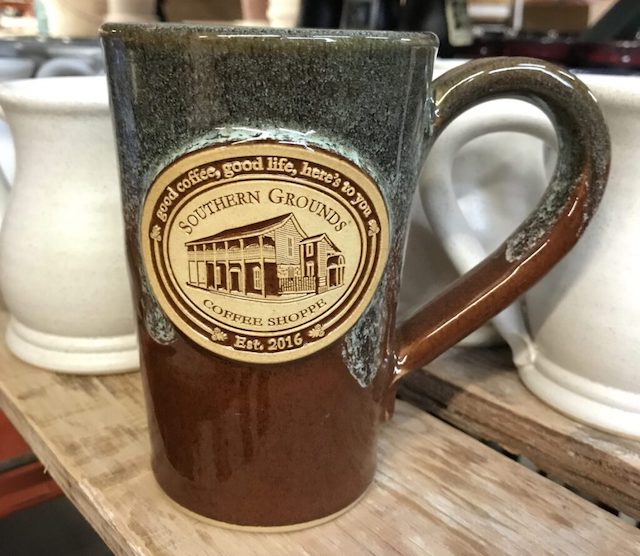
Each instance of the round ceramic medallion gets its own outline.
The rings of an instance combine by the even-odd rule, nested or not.
[[[156,298],[174,325],[192,340],[212,352],[241,362],[268,363],[289,361],[314,353],[340,337],[355,323],[370,302],[381,276],[388,252],[388,220],[384,201],[375,183],[367,174],[343,157],[321,149],[265,141],[212,146],[184,155],[165,168],[151,185],[142,212],[141,240],[145,268]]]

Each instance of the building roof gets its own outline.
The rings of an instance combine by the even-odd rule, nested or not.
[[[287,222],[291,220],[303,237],[307,235],[302,229],[292,213],[288,213],[283,215],[258,222],[222,231],[216,234],[190,241],[185,243],[186,246],[217,241],[237,239],[265,234],[282,226]]]
[[[333,243],[326,233],[321,233],[323,234],[318,234],[304,239],[300,241],[300,244],[314,243],[318,242],[323,239],[337,252],[341,252],[339,248]]]

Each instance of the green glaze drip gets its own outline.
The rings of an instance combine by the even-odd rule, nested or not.
[[[390,228],[390,247],[393,252],[402,251],[408,214],[423,155],[429,120],[425,105],[438,38],[430,34],[383,33],[301,30],[230,29],[188,25],[166,26],[106,25],[102,30],[119,151],[125,221],[129,237],[139,237],[140,210],[150,184],[161,170],[181,155],[214,144],[266,138],[330,150],[354,162],[376,181],[386,202]],[[346,338],[345,363],[363,387],[373,379],[382,354],[366,358],[366,370],[360,353],[391,326],[385,318],[393,293],[381,284],[397,283],[401,268],[398,257],[391,257],[376,296]],[[149,292],[138,243],[129,245],[130,254],[143,286],[143,307],[146,327],[158,342],[170,341],[172,326]]]

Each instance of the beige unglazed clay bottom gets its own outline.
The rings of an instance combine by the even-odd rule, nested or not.
[[[212,519],[196,513],[182,506],[168,495],[161,487],[160,490],[170,503],[181,512],[203,523],[230,530],[252,533],[285,533],[303,530],[327,523],[337,518],[351,510],[362,501],[369,491],[371,484],[354,502],[339,511],[324,517],[311,521],[280,526],[248,526],[235,524]]]

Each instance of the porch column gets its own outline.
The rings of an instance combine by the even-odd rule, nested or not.
[[[225,246],[226,268],[226,290],[227,292],[231,292],[230,270],[229,265],[229,261],[228,242],[226,239],[224,242]]]
[[[262,286],[262,296],[266,298],[266,282],[265,269],[264,256],[263,247],[264,245],[263,240],[263,236],[259,234],[260,257],[260,267]]]
[[[241,274],[240,278],[241,282],[239,285],[241,292],[246,295],[246,270],[244,249],[245,245],[244,244],[244,239],[240,237],[240,254]]]
[[[213,290],[217,290],[218,286],[217,281],[217,272],[216,247],[216,243],[212,241],[213,257]]]

